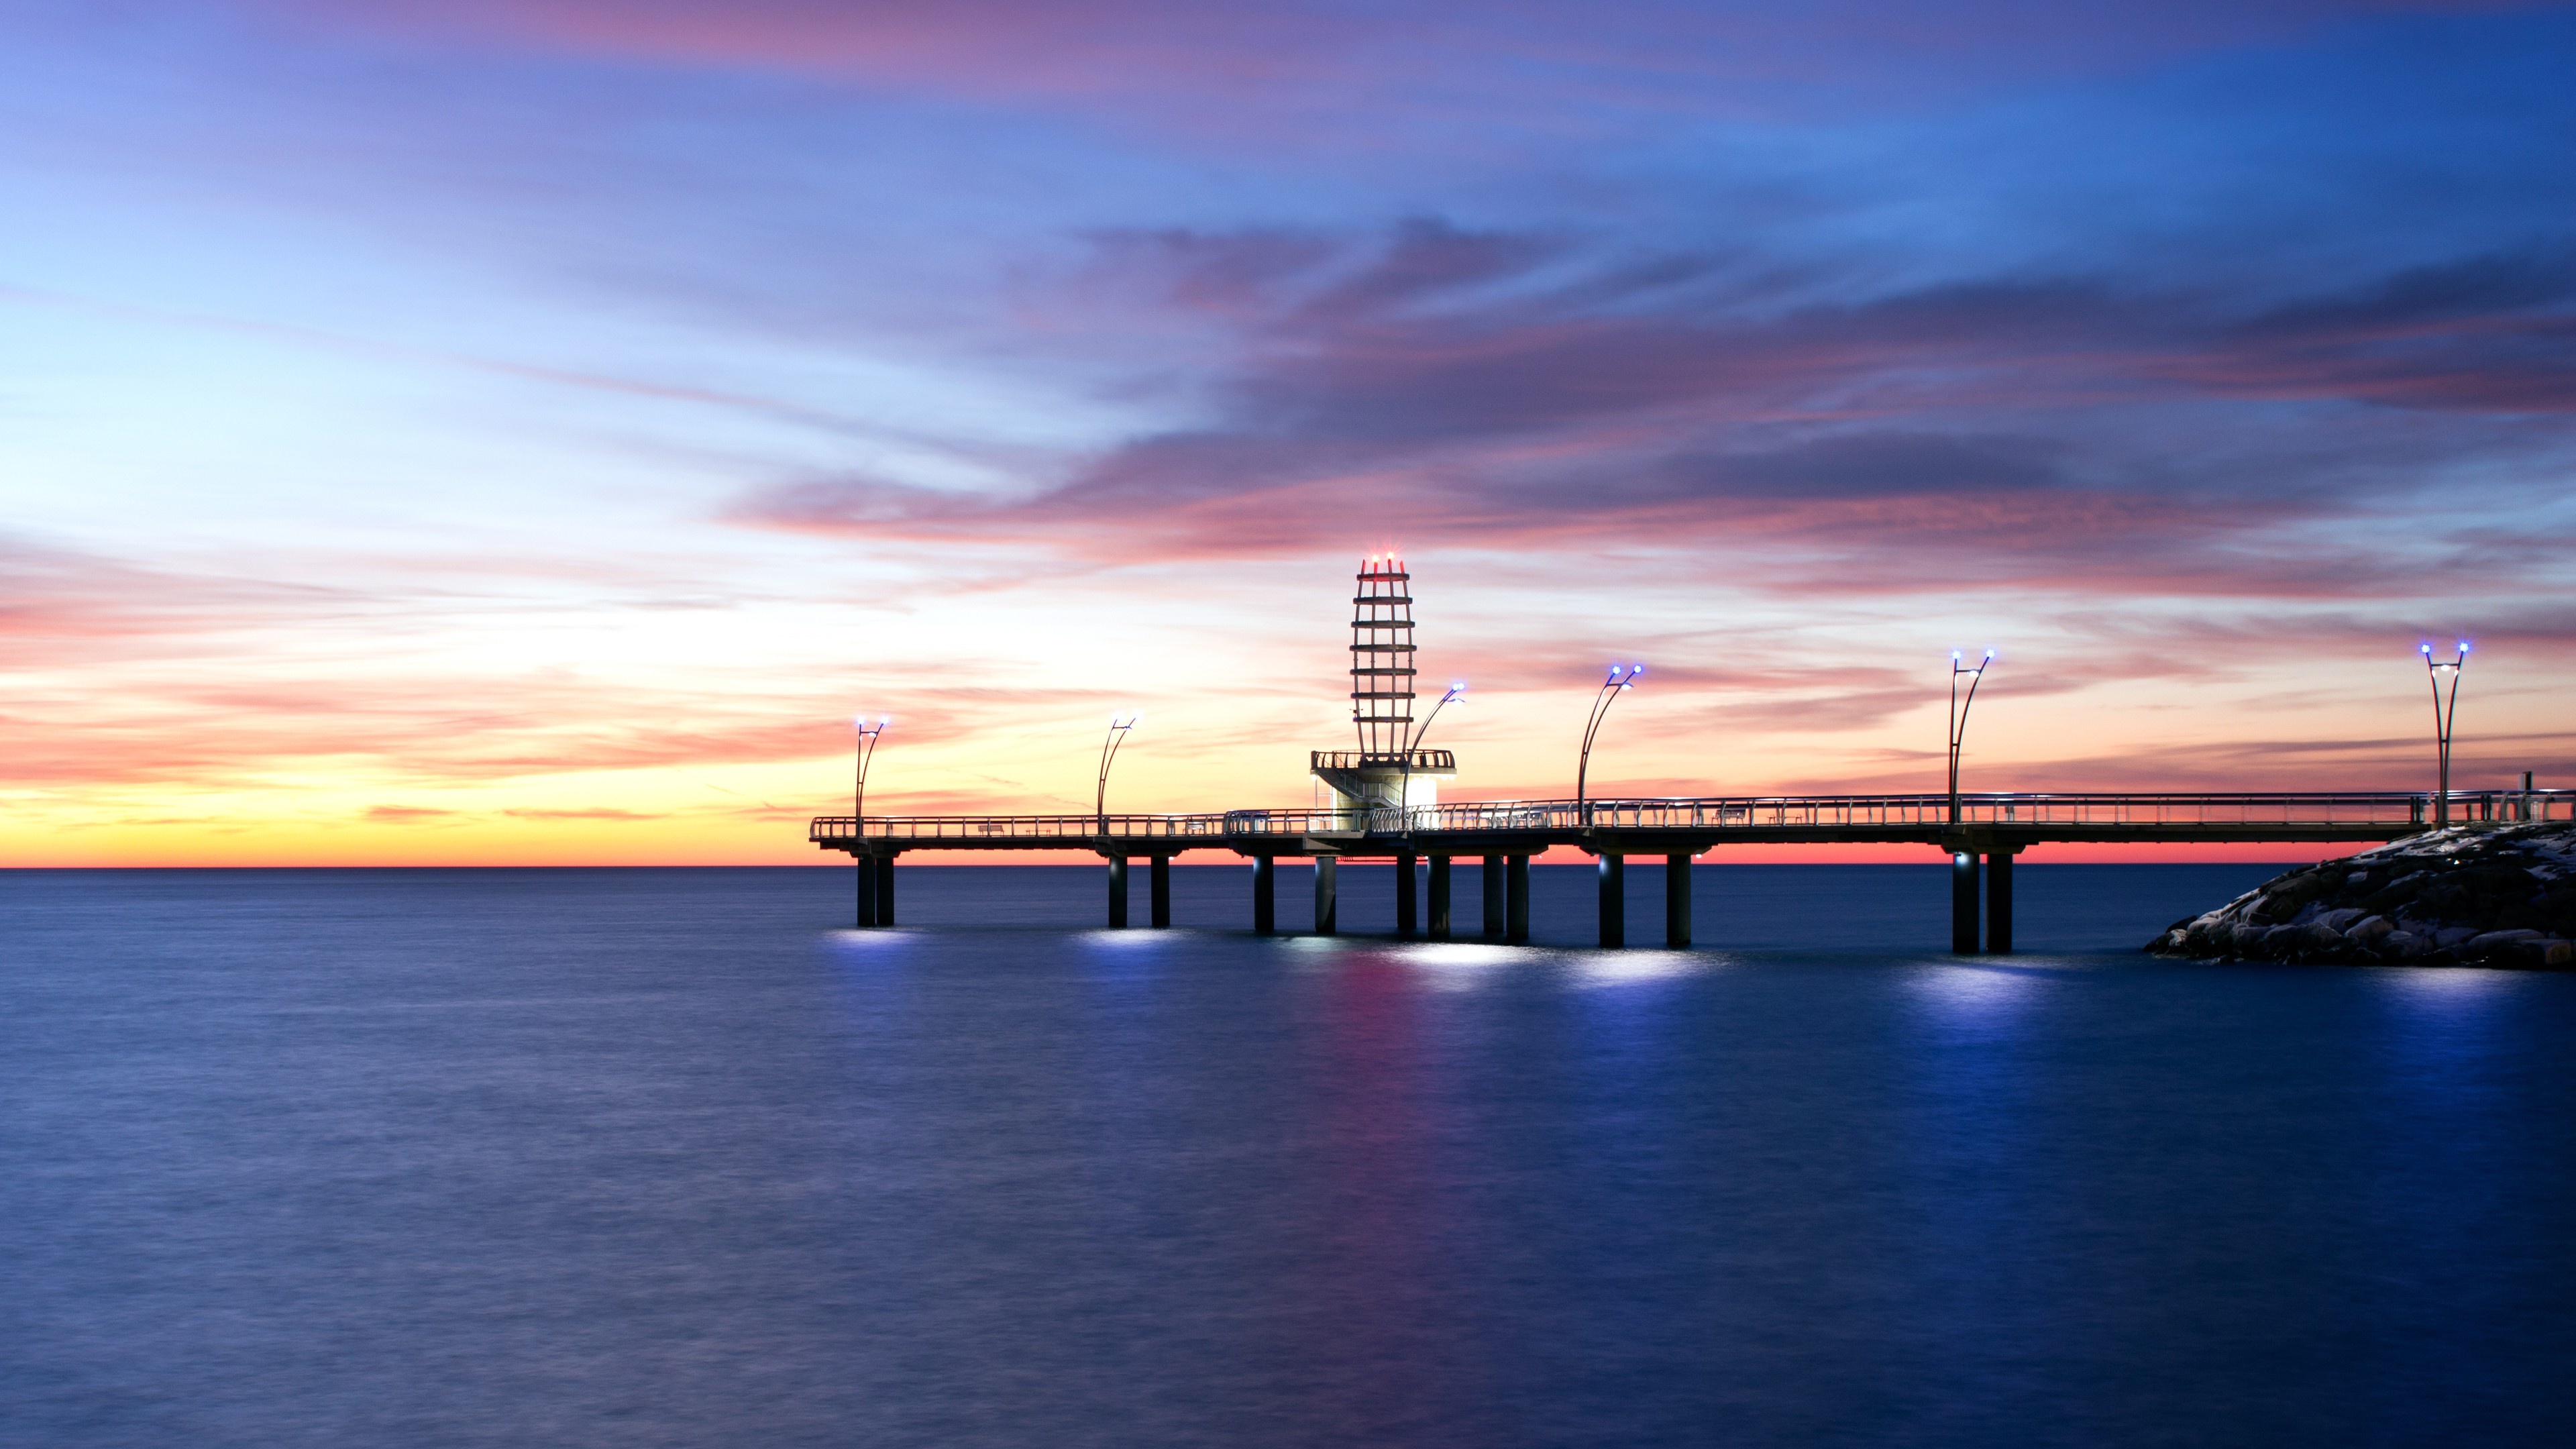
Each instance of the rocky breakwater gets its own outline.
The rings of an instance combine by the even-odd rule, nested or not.
[[[2563,823],[2452,827],[2284,874],[2218,909],[2177,922],[2145,947],[2152,954],[2181,958],[2319,964],[2409,964],[2544,967],[2576,967],[2576,826]]]

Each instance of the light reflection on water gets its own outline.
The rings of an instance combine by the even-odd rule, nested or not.
[[[1687,951],[1638,950],[1597,952],[1574,956],[1568,964],[1570,977],[1577,984],[1587,986],[1611,986],[1662,981],[1710,969],[1718,963],[1711,957]]]
[[[2385,981],[2396,993],[2432,1001],[2477,1001],[2496,997],[2513,991],[2519,983],[2534,979],[2526,973],[2493,969],[2444,967],[2371,967],[2371,974]]]
[[[2050,984],[2044,975],[2029,968],[2001,967],[1980,963],[1945,963],[1915,968],[1905,974],[1904,982],[1918,1004],[1938,1019],[1951,1024],[1991,1027],[2005,1024],[2031,1005]]]

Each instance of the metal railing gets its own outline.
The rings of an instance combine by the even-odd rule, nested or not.
[[[1454,752],[1444,749],[1414,749],[1389,751],[1310,751],[1310,770],[1335,769],[1339,770],[1382,769],[1407,770],[1418,773],[1455,772]]]
[[[1873,796],[1711,797],[1676,799],[1463,803],[1373,813],[1386,819],[1379,831],[1650,829],[1702,830],[1738,828],[1939,826],[1950,823],[1950,798],[1945,794]],[[2425,824],[2433,817],[2430,792],[2272,792],[2124,794],[2015,792],[1960,795],[1960,825],[2094,825]],[[2576,791],[2453,792],[2454,819],[2482,822],[2576,820]]]
[[[991,842],[1006,840],[1059,840],[1078,846],[1101,840],[1220,837],[1226,833],[1222,814],[1080,814],[1045,815],[929,816],[818,817],[810,823],[809,840],[892,839]]]
[[[814,841],[862,839],[980,843],[1062,841],[1069,849],[1117,841],[1259,837],[1501,832],[1570,834],[1590,830],[1672,831],[1699,834],[1737,830],[1935,828],[1951,824],[1947,794],[1465,802],[1412,808],[1234,810],[1221,813],[890,816],[816,818],[808,833]],[[2243,793],[1994,793],[1961,795],[1959,824],[1966,826],[2092,826],[2427,825],[2434,816],[2432,792],[2247,792]],[[2497,790],[2452,793],[2453,820],[2477,823],[2576,821],[2576,790]]]

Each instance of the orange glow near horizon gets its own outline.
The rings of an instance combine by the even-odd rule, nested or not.
[[[1317,804],[1305,751],[1346,746],[1346,575],[1323,560],[1246,562],[1212,582],[1194,568],[1137,568],[1059,596],[1050,584],[891,589],[904,613],[860,593],[729,610],[724,622],[611,613],[532,649],[525,633],[490,637],[520,668],[475,678],[472,636],[396,647],[339,621],[273,622],[234,649],[295,652],[294,670],[245,686],[259,660],[204,660],[194,638],[85,669],[55,662],[14,707],[22,777],[0,834],[0,866],[817,864],[806,820],[850,809],[853,702],[889,718],[868,781],[870,814],[1089,812],[1104,708],[1144,709],[1109,782],[1113,811],[1194,811]],[[1616,596],[1546,592],[1527,575],[1541,561],[1434,557],[1414,577],[1426,669],[1494,681],[1440,721],[1462,771],[1444,799],[1565,798],[1599,654],[1666,659],[1608,723],[1592,762],[1598,797],[1938,791],[1943,780],[1948,635],[1996,631],[1862,601],[1787,621],[1757,596],[1736,595],[1726,612],[1761,618],[1786,646],[1745,652],[1726,634],[1648,626]],[[2105,667],[2087,634],[2025,625],[1980,694],[1964,765],[1969,789],[2100,790],[2423,788],[2431,781],[2413,654],[2361,659],[2342,641],[2235,654],[2222,666],[2133,655]],[[2551,717],[2560,690],[2503,649],[2482,653],[2453,767],[2458,789],[2509,787],[2525,763],[2562,744]],[[2052,846],[2028,860],[2291,860],[2341,853],[2280,847]],[[1929,847],[1722,847],[1713,860],[1938,860]],[[1668,597],[1706,588],[1667,558],[1632,552],[1624,563],[1637,588]],[[1909,634],[1917,647],[1892,658],[1883,641]]]

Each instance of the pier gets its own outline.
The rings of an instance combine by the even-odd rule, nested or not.
[[[1951,655],[1947,791],[1925,794],[1596,799],[1584,795],[1589,759],[1612,707],[1645,677],[1645,665],[1613,665],[1590,706],[1573,771],[1576,799],[1440,803],[1439,785],[1459,774],[1454,752],[1423,745],[1429,728],[1466,687],[1456,683],[1418,718],[1411,573],[1393,554],[1363,559],[1353,590],[1348,695],[1358,749],[1310,751],[1307,773],[1331,793],[1329,807],[1162,814],[1109,813],[1107,787],[1118,748],[1141,716],[1112,715],[1090,814],[865,815],[866,765],[887,721],[860,722],[853,815],[813,819],[808,838],[821,849],[849,853],[857,864],[857,925],[895,924],[895,860],[910,851],[1090,851],[1106,860],[1108,926],[1128,926],[1130,862],[1147,861],[1151,926],[1170,926],[1170,861],[1187,850],[1227,851],[1252,861],[1251,929],[1274,933],[1276,860],[1313,860],[1315,932],[1337,932],[1339,861],[1384,860],[1396,865],[1396,934],[1438,940],[1455,936],[1451,907],[1455,862],[1473,859],[1481,871],[1482,937],[1512,944],[1529,940],[1529,862],[1556,846],[1592,855],[1599,874],[1598,943],[1627,945],[1625,873],[1629,858],[1663,862],[1666,947],[1692,945],[1690,872],[1697,857],[1730,844],[1915,844],[1944,852],[1951,862],[1953,951],[1971,954],[2013,950],[2013,858],[2042,842],[2372,845],[2452,824],[2576,820],[2576,792],[2523,788],[2463,793],[2448,790],[2448,722],[2441,723],[2442,770],[2436,790],[2284,793],[1972,793],[1959,790],[1965,725],[1993,651],[1973,666]],[[1417,877],[1427,863],[1427,920]]]
[[[1699,856],[1732,844],[1919,844],[1948,854],[1952,872],[1952,950],[1965,953],[2012,951],[2012,865],[2018,853],[2046,842],[2158,843],[2375,844],[2434,829],[2441,815],[2468,824],[2576,819],[2576,791],[2521,789],[2450,794],[2447,812],[2435,792],[2116,794],[1978,793],[1948,794],[1471,802],[1357,809],[1253,809],[1206,813],[821,817],[812,821],[808,837],[821,850],[850,853],[860,867],[858,925],[894,924],[896,859],[910,851],[1089,851],[1107,861],[1107,924],[1127,927],[1130,861],[1148,862],[1150,925],[1170,926],[1169,863],[1184,851],[1224,851],[1253,862],[1250,919],[1256,933],[1275,931],[1275,861],[1285,858],[1314,861],[1316,933],[1335,933],[1340,860],[1395,863],[1397,935],[1436,940],[1458,937],[1449,904],[1455,861],[1472,859],[1483,874],[1481,937],[1514,944],[1529,939],[1528,863],[1552,847],[1570,846],[1594,857],[1600,877],[1598,937],[1604,948],[1626,945],[1624,874],[1628,859],[1662,860],[1666,947],[1692,945],[1689,874]],[[1427,862],[1428,912],[1418,912],[1417,877]]]

